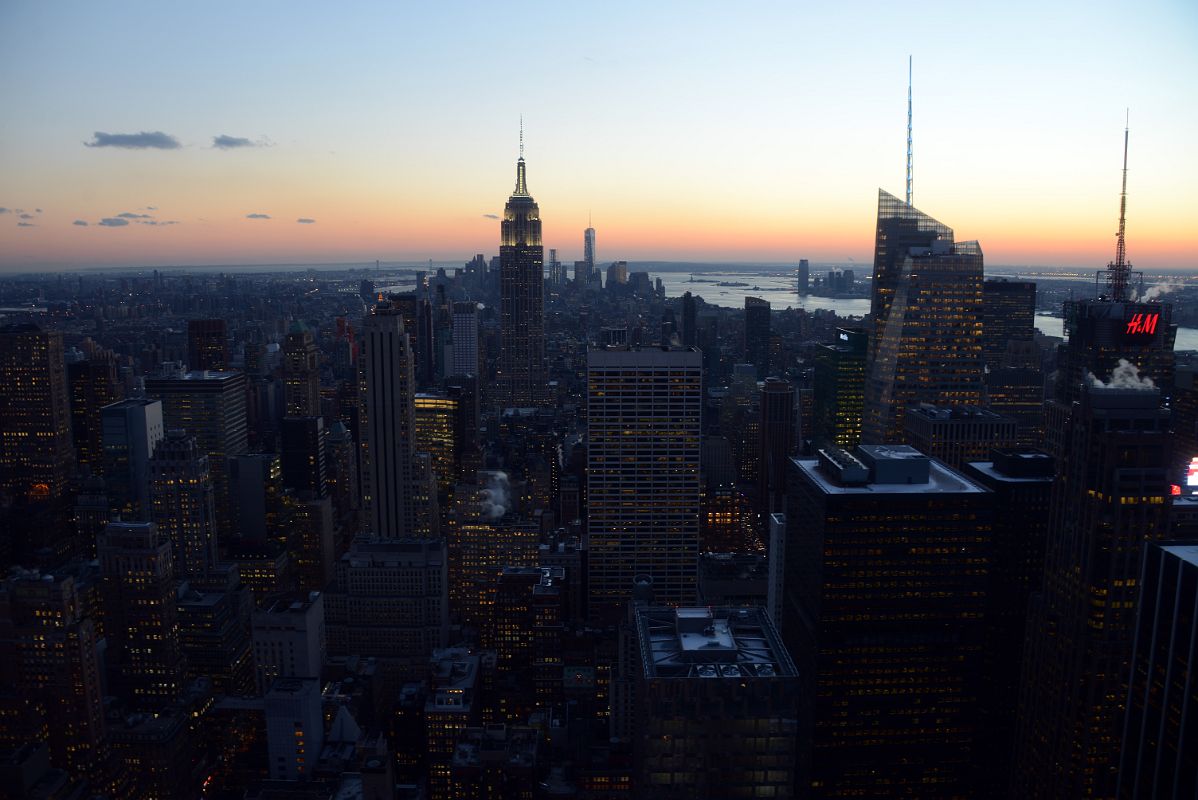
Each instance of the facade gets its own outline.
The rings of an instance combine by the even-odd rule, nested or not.
[[[230,362],[227,338],[227,326],[224,319],[193,319],[188,322],[188,368],[194,371],[221,371],[229,369]]]
[[[979,405],[983,398],[982,322],[983,284],[983,255],[977,242],[954,242],[951,229],[885,192],[880,190],[871,307],[873,325],[867,369],[862,441],[873,444],[902,442],[903,413],[907,407],[922,402],[938,404]]]
[[[587,279],[586,282],[590,281],[592,276],[596,270],[596,232],[594,228],[588,226],[584,232],[584,261]]]
[[[644,573],[652,576],[658,597],[664,602],[691,603],[695,598],[698,546],[702,379],[701,354],[693,348],[650,348],[614,350],[591,350],[588,354],[587,494],[589,545],[588,576],[591,614],[618,612],[630,593],[634,576]]]
[[[633,746],[636,773],[635,796],[647,798],[789,798],[795,796],[795,750],[800,687],[797,671],[772,622],[762,607],[673,608],[651,606],[636,608],[634,620],[639,659],[636,669],[636,721]]]
[[[298,495],[308,498],[319,498],[327,495],[328,471],[326,444],[326,431],[322,416],[286,416],[281,422],[280,429],[281,433],[279,450],[283,486]]]
[[[276,678],[265,697],[266,730],[270,777],[274,780],[298,781],[310,777],[321,755],[325,735],[321,683],[319,678],[296,678]]]
[[[1033,341],[1035,333],[1036,283],[997,278],[985,280],[983,285],[982,336],[983,357],[985,364],[992,369],[1002,364],[1010,342]]]
[[[71,425],[76,452],[76,462],[79,469],[89,471],[95,475],[103,474],[103,453],[101,437],[101,408],[124,398],[124,386],[118,381],[117,362],[113,353],[96,347],[87,357],[67,363],[67,375],[70,397]]]
[[[106,405],[100,412],[100,420],[102,451],[102,473],[113,510],[127,520],[147,519],[151,509],[150,486],[150,461],[157,446],[165,436],[162,405],[160,401],[141,398],[131,398]]]
[[[993,448],[1008,449],[1018,444],[1018,426],[1015,420],[977,406],[939,405],[922,403],[906,408],[904,420],[904,441],[926,455],[937,459],[956,469],[962,469],[967,462],[985,460]]]
[[[1148,543],[1145,547],[1139,611],[1133,655],[1117,797],[1135,800],[1193,796],[1198,790],[1198,755],[1192,745],[1198,734],[1198,694],[1193,685],[1193,676],[1198,666],[1198,561],[1198,542]]]
[[[759,442],[758,511],[763,515],[783,509],[789,455],[794,452],[796,412],[794,386],[789,380],[771,377],[764,381],[760,394],[759,406],[760,410]]]
[[[1121,301],[1100,298],[1064,302],[1064,320],[1065,344],[1058,348],[1058,366],[1055,398],[1067,402],[1078,399],[1084,385],[1090,384],[1092,376],[1103,382],[1118,383],[1116,371],[1124,361],[1135,367],[1139,375],[1150,379],[1166,393],[1173,384],[1175,327],[1172,321],[1172,305],[1168,303]]]
[[[15,497],[36,500],[56,499],[66,493],[75,464],[75,455],[71,435],[71,421],[62,336],[59,332],[43,331],[34,324],[0,327],[0,419],[5,420],[0,430],[0,488]]]
[[[754,297],[745,297],[745,362],[755,365],[757,379],[763,379],[770,374],[770,345],[771,337],[770,302]]]
[[[1066,420],[1054,442],[1058,473],[1051,498],[1043,589],[1032,601],[1022,676],[1013,771],[1013,795],[1025,797],[1112,796],[1115,790],[1136,618],[1144,543],[1167,536],[1171,493],[1168,475],[1170,442],[1169,417],[1158,391],[1085,387],[1078,401],[1065,410],[1060,403],[1049,404]]]
[[[319,592],[311,592],[299,599],[274,601],[254,611],[251,619],[256,682],[259,692],[265,693],[277,678],[317,678],[321,676],[327,649],[325,626],[324,595]]]
[[[477,303],[469,302],[454,302],[452,309],[452,375],[480,375],[480,369],[478,341],[479,337],[478,308]]]
[[[310,331],[300,323],[295,323],[283,342],[284,403],[286,416],[307,417],[320,415],[320,352]]]
[[[206,574],[192,579],[181,585],[177,602],[180,646],[186,660],[188,680],[210,679],[216,693],[234,696],[249,696],[255,691],[253,650],[251,645],[250,622],[254,603],[250,589],[242,582],[236,565],[226,562]]]
[[[979,485],[909,447],[861,445],[854,454],[834,449],[819,450],[818,459],[792,459],[781,613],[788,649],[797,654],[804,703],[800,716],[800,772],[812,797],[976,797],[979,781],[977,751],[986,608],[985,588],[992,534],[993,495]]]
[[[831,445],[849,450],[860,444],[863,408],[868,335],[860,329],[837,329],[834,343],[820,345],[816,348],[813,393],[813,430],[811,436],[804,430],[802,436],[819,446]]]
[[[149,465],[151,488],[151,518],[157,527],[159,535],[163,536],[171,543],[175,573],[180,579],[203,577],[216,565],[217,553],[214,494],[210,477],[208,457],[198,447],[195,438],[182,431],[172,430],[158,445]]]
[[[240,542],[261,542],[279,534],[280,522],[279,515],[282,507],[283,485],[281,461],[278,455],[270,453],[242,454],[227,460],[227,471],[230,483],[230,506],[227,513],[231,520],[231,529]]]
[[[544,399],[546,380],[543,293],[544,289],[541,225],[538,205],[528,192],[522,147],[518,161],[516,186],[505,207],[501,228],[500,259],[500,358],[498,374],[501,396],[506,406],[533,406]]]

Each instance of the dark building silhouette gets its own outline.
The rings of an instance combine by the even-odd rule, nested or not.
[[[813,393],[813,432],[803,431],[803,438],[810,440],[820,446],[831,445],[847,449],[853,448],[860,444],[868,337],[865,332],[857,329],[837,328],[833,343],[820,345],[816,348]]]
[[[783,510],[789,459],[794,451],[796,411],[794,386],[788,380],[770,377],[764,381],[759,399],[760,419],[758,494],[758,510],[761,515]]]
[[[921,452],[945,463],[955,469],[962,469],[967,462],[985,459],[993,448],[1012,448],[1018,443],[1017,423],[990,410],[975,406],[921,404],[906,408],[904,423],[905,442]]]
[[[228,370],[230,364],[227,327],[225,319],[193,319],[188,322],[188,366],[190,370],[197,371],[211,370],[216,371]]]
[[[1193,745],[1198,736],[1198,691],[1194,686],[1194,675],[1198,667],[1198,555],[1198,540],[1165,544],[1150,542],[1145,547],[1134,649],[1132,657],[1126,721],[1118,783],[1118,797],[1133,800],[1191,797],[1198,794],[1198,750]]]
[[[765,378],[770,373],[770,354],[771,336],[770,305],[768,301],[754,297],[745,297],[745,361],[754,365],[759,379]]]
[[[149,516],[157,527],[157,533],[171,543],[174,569],[179,578],[203,578],[216,565],[217,545],[214,493],[210,475],[208,455],[200,450],[194,437],[181,430],[172,430],[158,444],[149,463],[150,492],[151,504]]]
[[[80,470],[86,470],[96,475],[103,474],[103,451],[101,439],[101,408],[124,398],[124,385],[118,381],[116,358],[112,352],[96,348],[88,357],[67,363],[67,377],[69,385],[72,435],[76,452],[76,464]]]
[[[1144,543],[1167,536],[1170,503],[1169,464],[1169,416],[1156,389],[1105,389],[1086,386],[1070,408],[1059,402],[1050,404],[1061,423],[1053,442],[1058,472],[1051,500],[1043,588],[1031,604],[1022,676],[1012,789],[1013,797],[1046,798],[1114,795],[1121,741]]]
[[[954,242],[953,230],[885,192],[880,190],[878,212],[871,307],[873,323],[866,383],[862,441],[874,444],[902,441],[903,410],[917,403],[976,405],[982,402],[983,384],[982,340],[983,258],[978,242]]]
[[[543,251],[539,208],[527,189],[523,144],[517,164],[516,186],[505,207],[501,228],[500,265],[500,360],[498,377],[504,404],[514,406],[530,406],[544,400],[546,380],[543,293]],[[593,260],[593,231],[590,231],[591,253]]]
[[[682,305],[681,342],[683,346],[692,347],[697,344],[697,318],[696,299],[689,290],[682,295]]]
[[[314,416],[320,414],[320,352],[311,333],[302,323],[295,322],[286,336],[283,345],[284,394],[285,412],[287,416]]]
[[[985,280],[983,285],[982,324],[982,341],[983,359],[986,365],[992,369],[1002,363],[1009,341],[1033,341],[1035,333],[1036,283],[998,278]]]
[[[985,585],[993,528],[992,494],[979,485],[909,447],[861,445],[854,455],[839,449],[820,450],[817,459],[792,459],[781,613],[788,649],[796,654],[801,686],[799,773],[812,797],[974,797],[982,777],[977,772],[981,683],[984,648]]]
[[[1116,374],[1124,362],[1135,367],[1139,375],[1150,379],[1167,394],[1172,387],[1174,366],[1173,351],[1177,328],[1172,322],[1172,305],[1168,303],[1121,301],[1101,297],[1097,299],[1066,301],[1064,305],[1064,330],[1066,342],[1058,348],[1055,397],[1066,402],[1078,399],[1084,386],[1096,380],[1117,385],[1128,367]]]

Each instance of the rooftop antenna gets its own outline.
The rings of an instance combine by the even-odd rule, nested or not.
[[[1124,154],[1122,176],[1119,224],[1117,233],[1116,252],[1115,260],[1108,267],[1107,281],[1109,286],[1111,299],[1117,302],[1127,301],[1127,288],[1130,276],[1131,265],[1126,261],[1125,227],[1126,202],[1127,194],[1127,167],[1129,128],[1129,110],[1125,120]]]
[[[522,120],[522,113],[520,116],[519,144],[519,158],[523,160],[524,154],[523,127]]]
[[[913,196],[912,173],[912,58],[913,56],[909,55],[908,111],[907,130],[906,173],[906,202],[908,207],[912,207]]]

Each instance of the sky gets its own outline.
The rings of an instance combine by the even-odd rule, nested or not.
[[[914,60],[914,205],[953,228],[958,240],[978,239],[990,265],[1102,266],[1114,256],[1125,114],[1130,114],[1128,256],[1140,270],[1198,268],[1198,2],[1177,2],[833,3],[485,3],[255,2],[230,4],[3,0],[0,14],[0,271],[88,267],[455,260],[498,252],[499,214],[514,185],[521,115],[530,190],[540,205],[545,243],[567,263],[579,258],[588,218],[597,230],[598,259],[772,262],[871,260],[878,188],[904,193],[908,55]]]

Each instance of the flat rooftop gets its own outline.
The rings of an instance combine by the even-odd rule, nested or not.
[[[1198,542],[1192,542],[1183,544],[1165,545],[1160,546],[1162,550],[1193,566],[1198,567]]]
[[[791,458],[792,462],[799,471],[805,475],[826,494],[845,494],[902,495],[936,493],[941,494],[965,494],[986,493],[986,489],[938,461],[930,458],[929,477],[926,483],[903,484],[899,483],[866,483],[859,485],[839,485],[828,475],[819,469],[819,462],[815,459]]]
[[[652,678],[736,679],[794,677],[797,673],[777,631],[762,607],[647,607],[636,610],[636,624],[645,676]]]
[[[1054,479],[1054,474],[1038,476],[1014,476],[996,469],[993,462],[987,461],[985,462],[969,462],[969,466],[989,478],[998,482],[1018,484],[1052,483]]]

